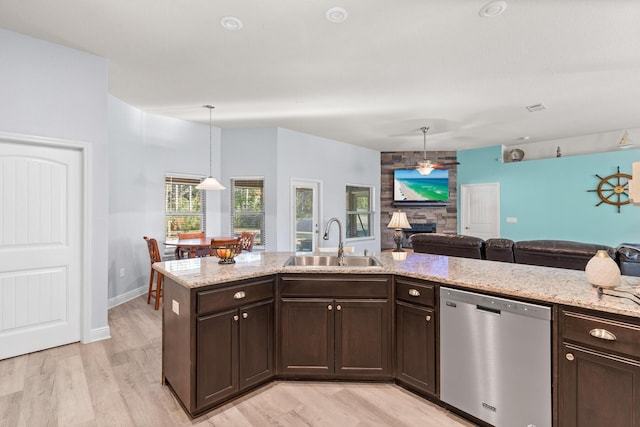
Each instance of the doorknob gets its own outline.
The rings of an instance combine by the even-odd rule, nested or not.
[[[470,227],[468,226],[463,227],[466,229],[470,229]]]

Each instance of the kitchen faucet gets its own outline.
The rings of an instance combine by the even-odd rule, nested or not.
[[[338,256],[338,263],[341,267],[344,262],[344,250],[342,236],[341,224],[338,218],[333,217],[328,220],[326,225],[325,230],[323,237],[323,240],[328,240],[328,233],[330,229],[332,223],[335,222],[338,224],[339,235]]]

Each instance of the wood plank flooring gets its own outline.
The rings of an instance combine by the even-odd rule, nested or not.
[[[393,384],[320,382],[274,382],[194,420],[190,420],[168,389],[161,385],[161,313],[146,303],[146,297],[140,297],[108,311],[112,339],[86,345],[73,344],[0,361],[0,427],[61,426],[358,426],[375,426],[468,427],[474,425]]]

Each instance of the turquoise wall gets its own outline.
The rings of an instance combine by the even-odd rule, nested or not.
[[[605,204],[595,207],[600,200],[597,193],[586,191],[597,188],[599,181],[595,174],[603,177],[616,173],[619,165],[621,173],[631,174],[631,162],[640,160],[640,149],[629,150],[507,163],[502,162],[502,146],[459,151],[457,157],[459,163],[457,185],[496,182],[500,183],[500,236],[514,240],[554,239],[606,244],[614,247],[623,242],[640,242],[640,206],[624,205],[619,214],[615,206]],[[507,216],[517,218],[517,223],[506,223]]]

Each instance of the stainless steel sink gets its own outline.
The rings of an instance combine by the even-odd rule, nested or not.
[[[283,266],[301,266],[320,267],[339,266],[339,256],[313,255],[307,256],[291,256]],[[380,267],[383,265],[376,258],[369,256],[344,256],[342,266],[347,267]]]

